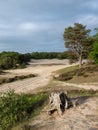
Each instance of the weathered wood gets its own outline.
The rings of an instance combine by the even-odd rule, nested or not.
[[[52,92],[49,96],[49,106],[47,111],[49,115],[50,114],[51,114],[55,111],[57,111],[60,116],[64,113],[63,112],[71,106],[76,107],[76,105],[75,101],[74,101],[70,98],[68,98],[67,93],[66,91],[66,93],[62,92],[53,92],[55,93]]]

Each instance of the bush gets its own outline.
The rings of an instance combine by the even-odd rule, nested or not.
[[[66,81],[72,79],[74,75],[75,76],[76,75],[76,71],[69,71],[71,72],[67,72],[59,75],[56,79],[63,81]]]
[[[94,59],[95,64],[98,64],[98,42],[95,42],[93,46],[93,51],[90,52],[89,56],[93,61]]]
[[[1,53],[0,54],[0,68],[3,69],[20,68],[18,67],[23,68],[24,68],[29,61],[30,61],[30,57],[29,54],[21,54],[17,52],[3,52]]]
[[[20,94],[22,95],[16,95],[13,90],[9,90],[5,95],[0,97],[0,130],[10,130],[12,126],[19,122],[24,121],[22,120],[26,119],[31,116],[38,107],[41,107],[46,100],[47,98],[47,94],[43,94],[43,93],[37,95],[33,95],[33,97],[30,95]]]
[[[5,83],[7,81],[4,79],[0,79],[0,84]]]
[[[0,79],[0,84],[13,82],[17,80],[20,80],[28,78],[36,77],[38,75],[33,74],[30,74],[26,75],[16,76],[12,78],[4,78]]]
[[[71,70],[70,68],[67,72],[60,73],[57,77],[54,76],[55,79],[63,81],[66,81],[71,79],[75,76],[79,76],[88,77],[89,75],[87,74],[91,73],[96,72],[98,71],[98,65],[93,65],[89,66],[86,66],[82,68],[78,69]]]

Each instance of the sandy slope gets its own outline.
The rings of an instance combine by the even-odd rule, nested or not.
[[[36,74],[34,73],[38,74],[38,76],[33,78],[21,80],[20,81],[16,81],[12,83],[8,83],[1,85],[0,86],[0,92],[5,92],[10,89],[14,89],[16,93],[24,92],[25,93],[31,92],[35,89],[42,86],[47,85],[51,78],[51,73],[56,70],[69,66],[68,64],[66,65],[52,65],[48,66],[50,65],[46,66],[32,66],[24,69],[8,70],[8,72],[17,74],[22,73],[22,74],[31,73]]]
[[[24,69],[8,70],[6,71],[9,72],[10,72],[9,75],[10,78],[10,73],[14,75],[19,75],[23,74],[21,75],[32,74],[30,73],[34,74],[38,74],[38,76],[37,77],[21,80],[10,83],[5,83],[7,84],[0,85],[0,92],[5,92],[10,89],[14,89],[16,93],[22,93],[20,92],[26,93],[30,93],[28,92],[32,93],[34,89],[47,85],[51,80],[52,76],[51,77],[52,72],[57,70],[63,68],[70,66],[71,66],[73,65],[69,65],[68,60],[60,60],[55,59],[51,60],[33,60],[28,67]],[[70,86],[82,88],[89,89],[93,88],[94,90],[98,89],[98,85],[89,85],[91,84],[87,85],[81,84],[82,85],[73,84],[62,82],[61,84],[65,85],[66,86]]]
[[[45,112],[40,114],[40,115],[33,120],[29,123],[31,129],[29,130],[98,130],[98,98],[94,98],[96,97],[92,98],[81,98],[79,99],[79,103],[77,107],[75,108],[71,108],[65,111],[64,115],[61,117],[58,116],[57,113],[52,116],[47,115]]]

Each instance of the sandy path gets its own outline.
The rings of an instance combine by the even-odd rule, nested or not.
[[[17,81],[11,83],[7,83],[2,85],[0,85],[0,92],[5,92],[10,89],[14,89],[16,93],[20,93],[21,92],[26,93],[31,92],[35,89],[42,86],[47,85],[51,78],[51,73],[56,70],[69,66],[70,65],[54,65],[50,66],[36,66],[30,67],[23,69],[10,70],[9,72],[16,73],[14,74],[25,73],[31,73],[36,74],[34,73],[38,74],[38,76],[33,78],[23,80]]]
[[[61,82],[61,84],[65,86],[69,86],[81,88],[88,90],[93,89],[94,90],[98,90],[98,83],[83,83],[79,84],[71,83]]]
[[[71,108],[65,111],[64,115],[61,117],[60,117],[56,114],[52,116],[48,116],[45,112],[42,113],[37,117],[29,123],[31,127],[31,129],[29,130],[98,130],[98,98],[96,97],[92,98],[80,98],[79,101],[79,105],[75,108]]]

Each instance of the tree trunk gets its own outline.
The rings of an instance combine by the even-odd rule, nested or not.
[[[82,53],[79,58],[79,68],[83,67],[82,66]]]

